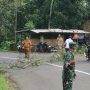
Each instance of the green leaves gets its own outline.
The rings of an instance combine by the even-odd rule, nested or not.
[[[7,40],[10,33],[14,34],[12,33],[14,29],[15,13],[14,0],[0,0],[0,34],[5,37],[5,40]]]
[[[0,76],[0,90],[8,90],[8,86],[6,78],[2,76]]]
[[[34,25],[32,21],[28,21],[25,25],[25,28],[28,29],[33,29],[34,27]]]
[[[89,19],[90,19],[90,0],[54,0],[53,3],[51,17],[49,17],[50,15],[50,8],[52,0],[0,0],[0,35],[4,36],[5,41],[6,40],[15,38],[14,37],[15,30],[17,27],[17,30],[25,29],[40,28],[48,28],[48,24],[50,19],[50,27],[53,28],[71,29],[73,28],[82,29],[85,22]]]

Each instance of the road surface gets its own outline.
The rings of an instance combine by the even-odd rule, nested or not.
[[[63,66],[62,62],[53,62],[55,63],[50,63],[43,65],[38,66],[30,67],[23,69],[11,69],[9,70],[10,74],[10,76],[17,84],[20,89],[21,90],[63,90],[62,87],[62,64]],[[85,57],[82,55],[76,55],[76,62],[77,60],[76,66],[76,70],[77,76],[75,80],[74,81],[73,86],[73,90],[90,90],[90,62],[87,62]],[[10,52],[6,53],[0,53],[0,62],[2,63],[6,63],[6,64],[10,62],[16,62],[16,61],[18,57],[18,53],[15,53]],[[38,53],[40,54],[35,54],[35,55],[43,60],[45,60],[49,59],[52,55],[51,53],[47,54],[42,54]]]

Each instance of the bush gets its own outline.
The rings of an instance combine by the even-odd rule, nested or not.
[[[17,45],[12,41],[3,41],[1,44],[1,49],[4,50],[16,50]]]
[[[86,45],[84,43],[83,45],[77,46],[75,53],[84,54],[86,47]]]
[[[10,43],[10,50],[12,51],[16,51],[17,49],[17,44],[16,43],[12,43],[11,45]]]

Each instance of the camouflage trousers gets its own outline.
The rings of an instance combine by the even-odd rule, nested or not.
[[[72,80],[68,80],[64,79],[63,82],[63,90],[72,90]]]

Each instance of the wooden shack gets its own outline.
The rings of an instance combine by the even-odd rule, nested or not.
[[[85,36],[85,34],[90,34],[90,32],[87,32],[83,30],[71,29],[67,30],[59,29],[33,29],[31,30],[25,30],[17,31],[17,33],[26,32],[29,34],[32,41],[33,45],[36,45],[40,42],[45,43],[43,42],[47,42],[48,45],[56,45],[57,44],[56,41],[58,34],[61,34],[65,41],[67,37],[68,38],[69,35],[74,36],[74,34],[78,34],[78,35],[82,34],[82,36]]]

